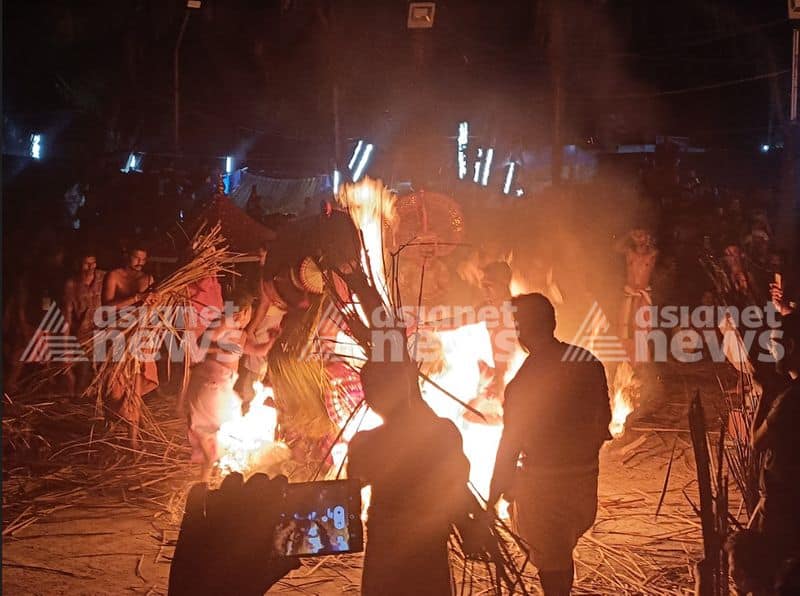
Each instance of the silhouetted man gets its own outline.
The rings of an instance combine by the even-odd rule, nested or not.
[[[520,534],[530,546],[533,561],[538,569],[545,596],[562,596],[570,593],[574,572],[572,553],[579,537],[594,524],[597,506],[598,452],[603,442],[611,438],[608,428],[611,416],[606,378],[602,364],[587,351],[558,341],[554,336],[556,323],[554,307],[542,294],[526,294],[512,299],[520,343],[530,354],[506,389],[504,407],[504,429],[497,455],[490,500],[493,506],[502,495],[515,502],[514,520]],[[521,455],[523,459],[521,470],[516,466]]]
[[[367,404],[384,419],[384,424],[373,430],[358,432],[350,442],[348,476],[359,479],[373,487],[367,525],[367,541],[361,591],[365,596],[420,595],[438,596],[452,593],[448,555],[448,539],[451,525],[465,515],[471,501],[468,491],[469,463],[463,453],[461,436],[451,421],[436,416],[416,391],[416,369],[404,363],[387,363],[369,362],[361,369],[361,379]]]
[[[793,556],[800,556],[800,517],[798,513],[800,502],[800,407],[800,313],[793,313],[783,317],[781,322],[783,355],[777,354],[779,371],[788,375],[791,380],[787,388],[781,392],[771,405],[766,416],[757,415],[756,423],[752,433],[752,444],[755,449],[767,451],[760,481],[761,501],[759,527],[767,541],[771,560],[782,561]]]

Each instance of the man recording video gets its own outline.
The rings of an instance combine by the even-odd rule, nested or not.
[[[448,542],[452,524],[465,521],[468,513],[478,513],[479,506],[468,490],[469,464],[462,450],[460,433],[450,421],[436,416],[416,391],[416,370],[403,363],[367,363],[361,370],[362,383],[367,404],[383,417],[385,424],[373,430],[358,432],[350,443],[348,475],[373,487],[368,526],[368,538],[362,580],[362,595],[438,595],[451,593],[452,584],[448,556]],[[272,480],[258,473],[244,483],[241,474],[227,475],[218,491],[208,491],[204,484],[198,484],[190,491],[170,574],[169,595],[261,594],[300,563],[292,556],[274,556],[275,529],[281,527],[281,500],[287,486],[285,477]]]

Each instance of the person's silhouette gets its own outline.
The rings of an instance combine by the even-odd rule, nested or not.
[[[504,430],[498,450],[490,494],[490,505],[494,505],[502,494],[515,501],[514,520],[521,536],[530,545],[533,562],[538,568],[545,596],[567,596],[571,590],[574,572],[572,554],[578,539],[594,523],[597,507],[598,459],[600,445],[611,437],[608,428],[611,418],[609,397],[603,364],[583,349],[560,342],[554,336],[556,323],[554,307],[542,294],[528,294],[512,299],[520,342],[530,354],[506,389],[504,405]],[[522,467],[518,469],[519,456],[524,457]]]
[[[367,404],[384,419],[384,424],[372,430],[357,433],[350,443],[348,475],[372,486],[372,494],[367,525],[367,540],[362,585],[363,595],[439,595],[451,593],[451,579],[448,558],[448,540],[451,524],[463,517],[474,501],[468,493],[469,463],[463,453],[461,436],[451,421],[436,416],[421,398],[416,386],[416,370],[409,363],[390,363],[367,362],[360,373]]]

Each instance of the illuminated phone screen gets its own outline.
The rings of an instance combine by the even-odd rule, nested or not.
[[[350,481],[326,481],[294,484],[289,484],[286,489],[280,520],[275,531],[273,543],[274,553],[279,556],[319,556],[362,551],[362,532],[360,516],[360,497],[357,483]]]

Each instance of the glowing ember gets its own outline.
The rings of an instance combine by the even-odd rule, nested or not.
[[[218,442],[221,455],[218,465],[223,475],[231,472],[250,473],[256,471],[274,472],[274,468],[288,457],[288,449],[285,444],[275,441],[275,435],[277,423],[277,413],[275,408],[265,404],[266,399],[273,396],[272,388],[267,387],[256,381],[253,385],[256,394],[246,415],[240,415],[222,424],[218,433]]]

